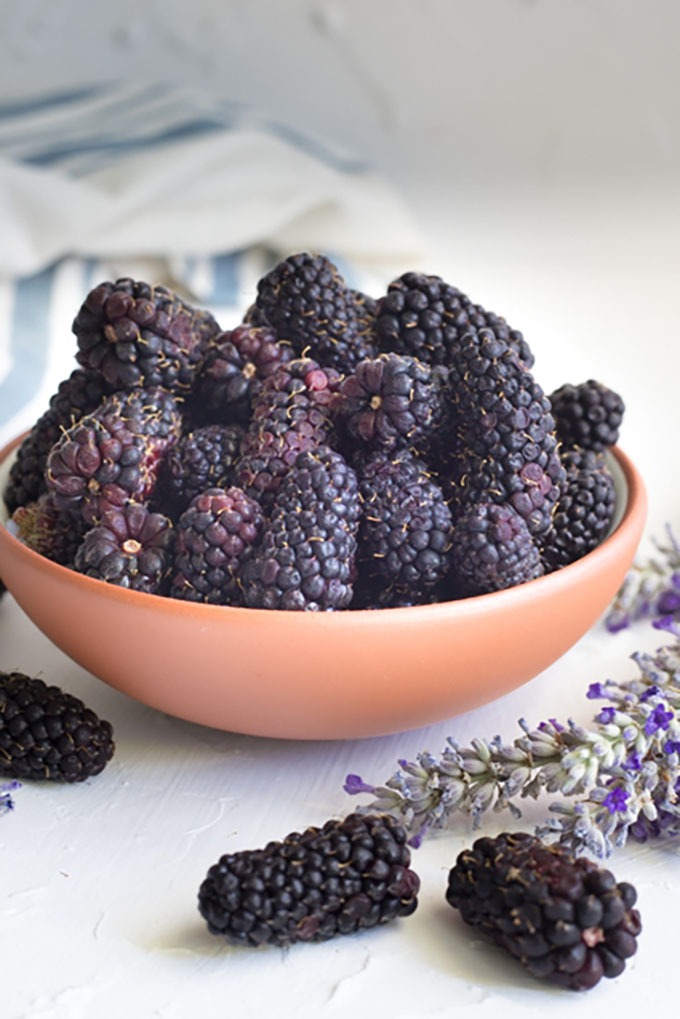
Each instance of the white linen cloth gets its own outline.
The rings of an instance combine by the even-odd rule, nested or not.
[[[252,300],[258,277],[280,257],[298,250],[322,251],[333,258],[354,286],[366,286],[377,266],[413,266],[423,254],[422,238],[397,190],[370,167],[284,125],[272,123],[243,108],[163,83],[150,85],[105,83],[57,94],[45,94],[0,104],[0,443],[34,422],[58,384],[75,366],[75,342],[69,325],[88,290],[102,280],[128,276],[171,286],[214,312],[227,328]]]

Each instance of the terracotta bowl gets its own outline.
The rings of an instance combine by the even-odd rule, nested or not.
[[[617,518],[611,533],[595,551],[564,569],[510,590],[432,606],[366,611],[304,613],[199,605],[125,590],[78,574],[45,559],[21,544],[6,528],[7,509],[0,503],[0,574],[21,607],[42,632],[79,665],[114,688],[168,714],[219,729],[260,736],[302,739],[344,739],[380,735],[423,726],[485,704],[530,680],[556,661],[598,620],[619,587],[635,555],[646,517],[646,494],[639,472],[619,448],[612,451],[611,464],[617,483]],[[3,488],[18,439],[0,451],[0,492]]]

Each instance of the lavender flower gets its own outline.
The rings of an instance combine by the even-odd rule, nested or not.
[[[22,785],[18,780],[13,780],[0,785],[0,816],[4,814],[8,813],[14,809],[14,801],[11,794]]]
[[[622,846],[629,835],[641,839],[657,833],[680,834],[680,641],[651,653],[632,654],[639,675],[620,683],[610,680],[590,685],[586,697],[610,701],[595,717],[592,729],[570,720],[564,725],[551,718],[532,729],[522,718],[518,722],[523,733],[507,744],[498,735],[489,740],[474,739],[469,747],[461,747],[451,738],[440,757],[421,752],[414,762],[399,761],[399,770],[381,786],[371,785],[355,774],[347,777],[344,789],[351,794],[369,794],[373,801],[363,809],[388,811],[399,817],[409,832],[411,845],[418,845],[428,830],[447,827],[456,814],[467,814],[478,828],[483,812],[508,810],[516,819],[522,815],[516,800],[539,797],[545,791],[562,797],[548,806],[551,817],[536,830],[541,837],[553,837],[576,852],[586,849],[600,857],[609,856],[615,847]],[[673,622],[664,627],[680,638],[680,624]]]
[[[666,527],[667,543],[652,539],[659,556],[635,563],[628,573],[612,604],[609,612],[605,619],[605,624],[610,632],[615,633],[627,627],[634,621],[642,618],[670,616],[680,620],[680,543],[669,523]]]

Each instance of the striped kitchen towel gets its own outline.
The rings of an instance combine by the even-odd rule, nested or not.
[[[353,286],[372,292],[395,272],[416,267],[424,253],[423,239],[400,195],[390,183],[366,165],[326,143],[269,120],[241,106],[167,84],[98,83],[82,88],[0,102],[0,445],[33,422],[76,362],[71,322],[87,291],[101,281],[126,276],[167,285],[214,313],[224,328],[236,323],[254,296],[257,279],[280,257],[297,250],[321,250],[334,259]]]

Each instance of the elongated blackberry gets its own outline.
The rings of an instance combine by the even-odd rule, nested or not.
[[[544,571],[539,548],[533,539],[525,519],[509,504],[482,502],[468,506],[456,520],[452,530],[451,567],[460,595],[470,596],[507,589],[541,576]]]
[[[191,388],[196,370],[208,341],[219,332],[219,325],[208,311],[194,308],[166,287],[121,277],[114,282],[103,282],[90,291],[73,321],[72,330],[77,340],[76,358],[80,366],[98,371],[113,388],[123,390],[161,386],[169,391],[185,393]]]
[[[352,373],[345,376],[340,382],[331,406],[340,427],[351,441],[387,451],[425,445],[446,423],[445,379],[442,373],[413,357],[392,353],[384,353],[375,358],[361,361]]]
[[[207,425],[183,435],[165,455],[160,464],[157,483],[153,497],[155,507],[175,518],[186,509],[193,498],[208,489],[215,487],[223,488],[230,486],[234,472],[234,467],[240,453],[244,432],[243,426],[234,423],[227,425]]]
[[[9,512],[13,512],[18,507],[33,502],[46,491],[45,470],[48,454],[65,429],[70,427],[85,414],[94,410],[110,390],[100,373],[78,368],[59,384],[57,391],[50,399],[48,407],[35,423],[20,444],[10,471],[3,495]]]
[[[451,490],[455,517],[471,505],[486,501],[511,504],[526,521],[532,535],[539,536],[548,531],[565,475],[559,456],[554,424],[548,399],[530,371],[506,343],[487,330],[480,330],[478,334],[468,336],[461,345],[456,364],[450,367],[448,393],[451,401],[455,433],[452,445]]]
[[[233,944],[256,947],[266,945],[283,947],[302,942],[317,943],[410,916],[417,909],[420,880],[410,867],[411,857],[403,827],[389,815],[352,814],[341,820],[329,820],[322,826],[291,833],[281,841],[271,841],[263,848],[225,854],[210,868],[198,891],[198,908],[210,932]]]
[[[59,509],[51,492],[45,492],[34,501],[19,507],[13,513],[12,520],[17,536],[21,542],[39,554],[61,565],[72,567],[76,553],[86,529],[85,522],[80,514],[68,509]]]
[[[345,372],[350,371],[359,361],[376,353],[372,332],[374,306],[368,297],[349,287],[337,268],[326,256],[302,252],[291,255],[276,265],[259,281],[256,302],[257,307],[280,339],[289,342],[298,356],[310,356],[323,365]]]
[[[319,611],[343,609],[348,607],[352,599],[356,567],[357,534],[361,510],[356,474],[340,454],[328,448],[322,447],[314,451],[301,453],[281,482],[259,547],[243,568],[242,581],[245,603],[250,607],[273,609]]]
[[[102,720],[78,698],[36,678],[32,678],[20,672],[0,672],[0,774],[24,780],[50,780],[69,783],[82,781],[101,772],[114,754],[113,732],[110,723]]]
[[[385,606],[426,601],[429,593],[449,573],[451,538],[453,525],[451,513],[440,487],[429,474],[423,462],[408,450],[402,450],[392,454],[379,452],[367,459],[357,471],[363,507],[359,536],[357,567],[362,583],[374,592],[372,602]]]
[[[151,495],[157,481],[159,466],[162,458],[180,436],[182,420],[180,407],[174,396],[159,388],[147,390],[134,390],[129,393],[115,393],[105,399],[94,412],[85,416],[64,433],[49,453],[46,470],[47,485],[59,509],[78,510],[90,526],[96,524],[109,506],[122,507],[128,501],[145,502]]]
[[[100,523],[86,532],[77,550],[73,564],[76,571],[107,583],[144,593],[165,594],[165,583],[172,567],[175,535],[171,520],[163,514],[151,512],[145,505],[129,503],[121,508],[110,508],[104,511]]]
[[[599,381],[592,379],[577,385],[565,384],[550,394],[549,398],[559,440],[567,447],[575,446],[600,452],[617,443],[625,409],[624,401],[619,394]]]
[[[232,486],[225,489],[211,488],[195,497],[176,524],[177,539],[174,570],[169,594],[173,597],[188,601],[230,605],[242,605],[241,574],[260,539],[265,521],[260,505],[239,488]]]
[[[466,923],[483,931],[496,943],[508,951],[534,976],[560,986],[580,991],[592,988],[604,977],[617,977],[624,971],[626,960],[635,954],[641,926],[639,911],[635,909],[636,891],[630,883],[616,881],[612,874],[585,857],[575,857],[557,845],[547,845],[528,833],[503,833],[495,838],[482,837],[460,854],[449,874],[446,899]]]
[[[601,543],[613,521],[616,505],[616,493],[614,479],[603,453],[588,449],[566,448],[561,451],[561,460],[566,473],[550,529],[543,540],[543,559],[549,572],[580,559]]]
[[[375,330],[381,350],[407,354],[427,363],[448,365],[455,362],[461,341],[469,333],[475,334],[481,329],[489,330],[513,349],[528,368],[532,367],[535,358],[521,332],[509,327],[505,320],[471,301],[465,294],[438,276],[409,271],[390,283],[386,294],[378,300],[375,316]]]

